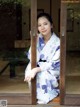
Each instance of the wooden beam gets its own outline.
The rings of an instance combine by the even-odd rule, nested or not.
[[[37,30],[37,0],[31,0],[31,68],[37,67],[36,66],[36,44]],[[31,84],[32,82],[31,87],[32,85],[31,92],[32,100],[32,104],[36,104],[36,77],[32,80]]]
[[[66,58],[65,60],[66,56],[66,21],[67,15],[67,11],[66,7],[67,7],[65,3],[61,2],[61,9],[60,13],[61,11],[60,16],[60,35],[61,41],[60,39],[61,44],[61,48],[60,57],[60,63],[61,61],[60,66],[60,104],[64,104],[65,90],[65,74],[66,66],[65,68]]]

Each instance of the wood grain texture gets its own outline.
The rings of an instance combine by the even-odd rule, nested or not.
[[[37,30],[37,0],[31,0],[31,68],[37,67],[36,66],[36,44]],[[31,87],[32,85],[31,92],[32,104],[36,104],[36,76],[34,79],[33,78],[31,83],[32,83]]]

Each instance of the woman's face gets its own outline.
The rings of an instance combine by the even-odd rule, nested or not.
[[[44,17],[40,17],[38,20],[38,31],[44,36],[48,36],[49,35],[50,37],[51,33],[51,27],[52,29],[51,23],[47,20],[48,19]]]

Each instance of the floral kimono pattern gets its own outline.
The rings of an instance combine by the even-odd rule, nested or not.
[[[37,99],[40,100],[44,101],[45,103],[45,104],[52,100],[54,98],[59,94],[59,89],[57,88],[58,86],[58,81],[60,73],[60,40],[55,34],[54,32],[51,37],[47,43],[45,45],[44,40],[41,34],[39,35],[37,45],[37,67],[38,65],[41,69],[41,72],[37,73],[36,79],[37,93]],[[30,61],[25,71],[25,77],[27,72],[30,68],[31,70],[31,64]],[[30,50],[32,49],[30,49],[28,55],[28,57],[31,61],[31,52]]]

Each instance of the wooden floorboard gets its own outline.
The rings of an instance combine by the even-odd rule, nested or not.
[[[57,105],[53,104],[53,105],[46,104],[44,105],[9,105],[6,107],[80,107],[78,106],[71,106],[61,105]]]
[[[51,105],[10,105],[6,107],[71,107],[69,106],[63,106],[57,105],[59,106],[55,105],[57,106]]]

